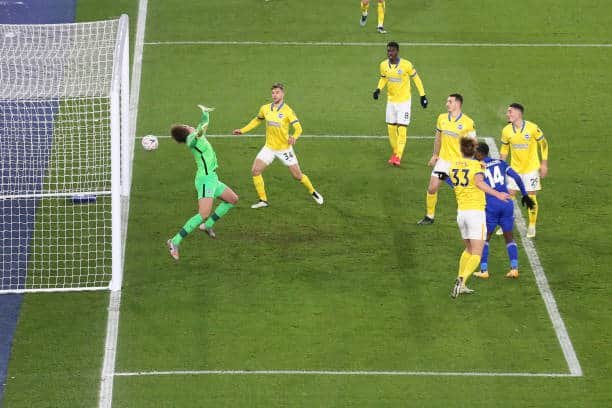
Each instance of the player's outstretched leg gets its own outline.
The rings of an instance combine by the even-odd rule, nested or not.
[[[239,198],[235,192],[230,188],[224,185],[220,188],[222,192],[219,196],[219,198],[224,201],[218,205],[215,210],[211,215],[204,223],[200,225],[199,229],[205,232],[209,237],[214,239],[216,238],[216,234],[213,228],[216,222],[230,211],[237,203]]]
[[[213,197],[206,197],[198,199],[199,212],[188,220],[177,234],[172,239],[167,242],[171,255],[175,260],[179,259],[178,247],[179,247],[183,239],[197,228],[211,212],[213,201]],[[203,195],[198,191],[199,196]]]
[[[179,260],[179,253],[178,246],[173,243],[171,238],[166,243],[170,252],[170,254],[175,260]]]
[[[180,244],[185,237],[200,225],[203,221],[203,217],[198,213],[192,217],[188,220],[177,234],[171,239],[167,241],[171,256],[176,260],[180,259],[179,258],[179,253],[178,249]]]
[[[317,204],[322,205],[324,202],[324,198],[320,193],[316,191],[310,180],[308,176],[302,173],[299,164],[295,164],[288,167],[290,172],[295,179],[301,182],[302,185],[306,188]]]

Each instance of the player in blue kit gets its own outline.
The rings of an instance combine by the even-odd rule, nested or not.
[[[492,233],[498,225],[501,227],[506,242],[506,246],[510,262],[510,270],[505,276],[509,278],[518,278],[518,249],[513,237],[514,214],[513,213],[514,205],[512,201],[505,202],[487,193],[486,198],[486,213],[487,237],[482,255],[480,272],[473,273],[476,276],[485,279],[489,277],[487,260],[488,262],[489,243]],[[485,142],[480,142],[476,149],[475,158],[483,162],[485,166],[485,175],[484,180],[489,186],[498,191],[508,193],[506,182],[506,176],[511,177],[515,181],[519,188],[522,195],[522,204],[530,209],[535,208],[535,203],[529,196],[519,175],[504,161],[500,159],[493,159],[488,156],[489,152],[489,147]]]

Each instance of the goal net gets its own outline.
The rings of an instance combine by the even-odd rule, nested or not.
[[[43,25],[0,25],[0,240],[0,293],[45,291],[120,289],[122,280],[124,233],[127,220],[124,212],[130,187],[133,143],[129,130],[129,56],[127,15],[115,20],[86,23]]]

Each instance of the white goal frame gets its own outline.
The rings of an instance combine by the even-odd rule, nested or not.
[[[110,253],[112,257],[110,261],[110,273],[104,273],[99,281],[83,279],[84,284],[77,278],[81,275],[75,274],[77,281],[64,286],[51,279],[47,288],[42,283],[28,288],[28,279],[17,288],[3,286],[0,280],[0,294],[15,293],[84,291],[103,290],[119,291],[122,287],[125,243],[127,229],[129,198],[131,186],[134,140],[130,130],[129,31],[128,15],[123,14],[118,19],[96,22],[44,25],[0,25],[0,33],[7,37],[12,36],[12,30],[18,32],[25,29],[42,30],[51,26],[68,29],[80,25],[86,26],[107,23],[116,24],[116,32],[111,32],[116,36],[112,64],[112,77],[109,89],[96,90],[96,95],[87,97],[107,99],[110,113],[105,109],[105,115],[110,116],[110,189],[102,189],[102,191],[70,191],[22,193],[0,192],[0,200],[59,198],[67,199],[77,196],[94,196],[101,200],[110,196],[110,225],[104,227],[110,228]],[[0,100],[11,102],[13,93],[10,84],[0,84]],[[7,279],[11,272],[2,269],[12,267],[3,263],[0,266],[0,277]],[[68,84],[62,92],[70,93],[70,84]],[[69,95],[59,95],[58,100],[72,97]],[[98,62],[92,58],[90,62],[93,67]],[[0,81],[5,80],[0,69]],[[26,261],[26,273],[30,268]],[[0,58],[4,57],[0,51]],[[66,82],[70,79],[61,79]],[[33,217],[36,221],[36,212]]]

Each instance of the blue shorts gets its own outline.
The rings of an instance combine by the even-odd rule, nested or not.
[[[486,207],[486,217],[487,231],[493,232],[498,225],[500,226],[503,232],[509,232],[513,230],[514,221],[514,217],[513,210],[514,207],[511,201],[508,205],[496,206],[492,208]]]

